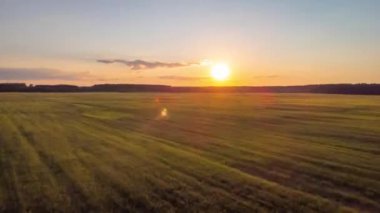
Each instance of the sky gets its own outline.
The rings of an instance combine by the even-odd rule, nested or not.
[[[64,0],[0,0],[0,82],[22,82],[34,84],[68,84],[89,85],[103,83],[134,83],[194,86],[217,85],[294,85],[336,83],[380,83],[380,0],[199,0]],[[232,72],[227,80],[220,82],[210,78],[210,69],[214,63],[226,63]]]

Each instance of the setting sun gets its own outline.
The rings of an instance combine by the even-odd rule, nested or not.
[[[218,63],[213,66],[210,73],[213,79],[220,81],[224,81],[224,80],[228,79],[228,78],[230,74],[230,70],[228,66],[228,65],[222,63]]]

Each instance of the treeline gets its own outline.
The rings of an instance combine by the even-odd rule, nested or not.
[[[175,92],[204,92],[208,93],[229,92],[234,92],[238,93],[243,92],[266,93],[314,93],[337,94],[355,94],[376,95],[380,95],[380,84],[329,84],[315,85],[293,86],[239,86],[217,87],[174,87],[166,85],[131,84],[101,84],[90,86],[60,85],[27,85],[24,83],[4,83],[0,85],[0,92]]]
[[[29,85],[29,86],[24,83],[4,83],[0,85],[0,92],[161,92],[166,91],[164,92],[169,92],[172,87],[171,86],[161,85],[133,84],[101,84],[90,86],[63,85]]]

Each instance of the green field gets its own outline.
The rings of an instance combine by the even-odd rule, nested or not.
[[[260,211],[295,212],[380,211],[380,96],[319,95],[303,94],[182,94],[136,93],[42,94],[2,93],[0,99],[0,211],[16,212],[21,211],[43,212],[47,211],[74,212],[100,211],[105,212],[251,212]],[[167,115],[162,114],[163,109],[167,109]]]

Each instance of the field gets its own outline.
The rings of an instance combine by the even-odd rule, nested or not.
[[[199,94],[111,93],[41,94],[2,93],[0,99],[0,211],[22,211],[43,212],[47,211],[74,212],[98,211],[107,212],[246,212],[265,211],[320,212],[361,211],[380,212],[380,96],[321,95],[301,94]]]

